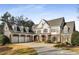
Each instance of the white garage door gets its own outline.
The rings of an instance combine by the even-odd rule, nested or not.
[[[25,36],[20,36],[19,39],[19,43],[23,43],[25,40]]]
[[[30,42],[30,37],[25,36],[27,37],[25,37],[25,42]]]
[[[19,40],[18,36],[13,36],[12,41],[11,39],[12,43],[18,43],[18,38]]]

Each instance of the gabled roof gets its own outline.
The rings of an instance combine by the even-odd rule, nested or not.
[[[64,20],[64,17],[60,17],[62,18],[59,18],[47,21],[47,23],[51,26],[60,26]]]
[[[13,24],[8,22],[5,24],[7,24],[10,31],[14,32],[13,27],[12,29],[12,25],[15,25]],[[19,25],[20,27],[20,25],[15,24],[17,25],[17,31],[21,32],[20,29]],[[25,26],[23,29],[24,32],[27,32],[25,30]]]
[[[69,28],[69,32],[72,33],[74,30],[75,32],[75,21],[70,21],[72,22],[66,22],[67,27]]]
[[[54,19],[47,21],[43,19],[49,26],[61,26],[61,25],[64,20],[65,22],[64,17],[59,18],[55,19]],[[34,24],[34,28],[35,28],[40,24],[36,24],[35,26]]]
[[[9,30],[14,30],[12,28],[12,24],[8,22],[7,23]]]
[[[33,27],[37,27],[38,25],[39,24],[35,24],[34,26],[33,24]]]

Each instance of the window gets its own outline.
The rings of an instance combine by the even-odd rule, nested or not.
[[[58,32],[58,30],[56,29],[51,29],[51,32]]]
[[[48,29],[44,29],[44,31],[42,32],[47,33],[48,31]]]
[[[7,31],[7,26],[6,29]]]
[[[66,25],[64,28],[64,32],[66,35],[69,31],[69,29]]]
[[[17,31],[17,25],[13,25],[12,27],[15,32]]]
[[[14,31],[17,31],[17,27],[14,26]]]
[[[52,29],[51,32],[55,32],[55,29]]]
[[[41,33],[41,30],[38,30],[37,33]]]

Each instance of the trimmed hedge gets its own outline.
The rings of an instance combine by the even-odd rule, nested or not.
[[[79,46],[79,32],[75,31],[72,35],[71,42],[73,46]]]

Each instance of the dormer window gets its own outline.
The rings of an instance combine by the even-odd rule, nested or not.
[[[28,34],[29,32],[29,27],[25,27],[25,30]]]
[[[25,32],[23,30],[24,27],[23,26],[19,26],[21,32]]]
[[[15,24],[13,25],[12,26],[13,29],[16,33],[17,29],[17,25]]]

